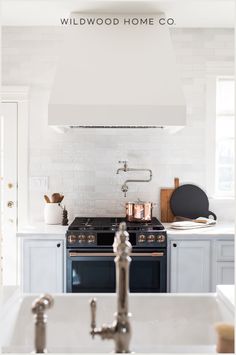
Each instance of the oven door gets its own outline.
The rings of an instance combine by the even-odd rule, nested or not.
[[[139,254],[135,254],[132,258],[130,269],[130,292],[153,293],[166,292],[167,282],[167,272],[166,251],[159,251],[157,252],[150,252]]]
[[[70,251],[70,249],[67,253],[67,292],[73,292],[71,293],[80,292],[97,293],[102,292],[106,293],[115,292],[115,278],[114,253],[95,253],[87,252],[89,253]]]
[[[72,250],[67,250],[67,292],[87,292],[98,293],[102,292],[106,293],[115,292],[115,264],[114,262],[115,254],[108,252],[83,252]],[[154,252],[137,253],[135,252],[131,254],[132,261],[130,267],[130,292],[140,292],[144,293],[149,292],[166,292],[166,251],[156,251]]]

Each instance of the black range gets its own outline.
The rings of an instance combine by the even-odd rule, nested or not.
[[[127,229],[132,247],[130,274],[130,292],[166,292],[166,283],[167,235],[164,227],[155,217],[149,222],[126,222],[125,218],[115,217],[107,218],[93,217],[77,217],[69,227],[66,234],[67,256],[67,292],[115,292],[115,272],[114,255],[112,246],[115,233],[118,229],[119,223],[125,221],[127,225]]]

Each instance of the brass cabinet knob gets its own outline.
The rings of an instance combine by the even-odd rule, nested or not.
[[[14,207],[14,202],[12,201],[8,201],[7,203],[7,207],[10,208]]]

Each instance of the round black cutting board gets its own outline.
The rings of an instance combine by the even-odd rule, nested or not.
[[[174,216],[179,216],[188,218],[193,219],[200,217],[204,217],[209,218],[211,215],[216,221],[216,216],[213,212],[209,211],[209,201],[207,196],[202,189],[195,185],[189,184],[185,184],[175,189],[170,199],[170,207]]]

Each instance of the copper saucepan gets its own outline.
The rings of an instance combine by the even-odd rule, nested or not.
[[[151,221],[152,217],[153,202],[143,202],[139,200],[140,201],[134,202],[130,202],[126,203],[126,219],[129,221]]]

